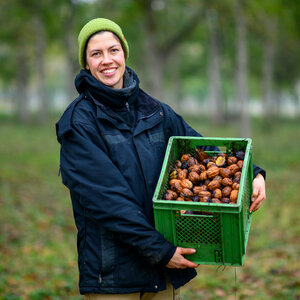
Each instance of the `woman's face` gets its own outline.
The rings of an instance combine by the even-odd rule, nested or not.
[[[108,31],[104,31],[91,37],[87,45],[86,52],[86,69],[90,71],[93,76],[99,81],[108,86],[115,89],[119,89],[123,88],[123,75],[125,71],[125,55],[120,42],[112,33]]]

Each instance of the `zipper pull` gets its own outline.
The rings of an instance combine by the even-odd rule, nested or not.
[[[130,110],[128,102],[126,102],[125,105],[128,111],[129,113],[130,111]]]

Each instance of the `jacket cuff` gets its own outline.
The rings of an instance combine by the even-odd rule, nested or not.
[[[266,181],[266,171],[258,166],[257,167],[254,163],[253,165],[253,179],[259,174],[261,174],[264,178]]]
[[[170,260],[173,256],[175,252],[177,247],[176,247],[172,245],[170,249],[161,260],[159,263],[159,265],[166,266]]]

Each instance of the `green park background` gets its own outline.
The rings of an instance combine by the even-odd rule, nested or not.
[[[77,36],[80,29],[88,20],[97,17],[110,18],[121,25],[130,48],[130,57],[126,64],[137,72],[144,90],[174,108],[197,131],[207,137],[252,137],[254,162],[267,170],[267,199],[259,211],[254,212],[244,267],[199,266],[197,278],[182,289],[183,300],[209,299],[300,300],[300,208],[299,204],[300,166],[300,2],[295,0],[252,1],[248,0],[201,1],[197,0],[46,0],[42,1],[30,0],[0,1],[0,253],[0,299],[7,300],[75,300],[84,299],[79,295],[76,244],[76,233],[68,191],[62,184],[59,175],[59,147],[55,134],[55,123],[65,108],[76,96],[74,78],[80,69],[77,60]]]

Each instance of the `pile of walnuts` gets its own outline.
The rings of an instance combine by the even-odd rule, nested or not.
[[[239,188],[241,175],[245,153],[242,151],[238,151],[232,154],[219,153],[211,157],[204,151],[197,147],[194,158],[191,154],[183,154],[180,160],[176,161],[173,168],[170,173],[169,178],[169,188],[163,196],[163,200],[191,201],[196,202],[205,202],[216,203],[233,204],[237,202]]]

